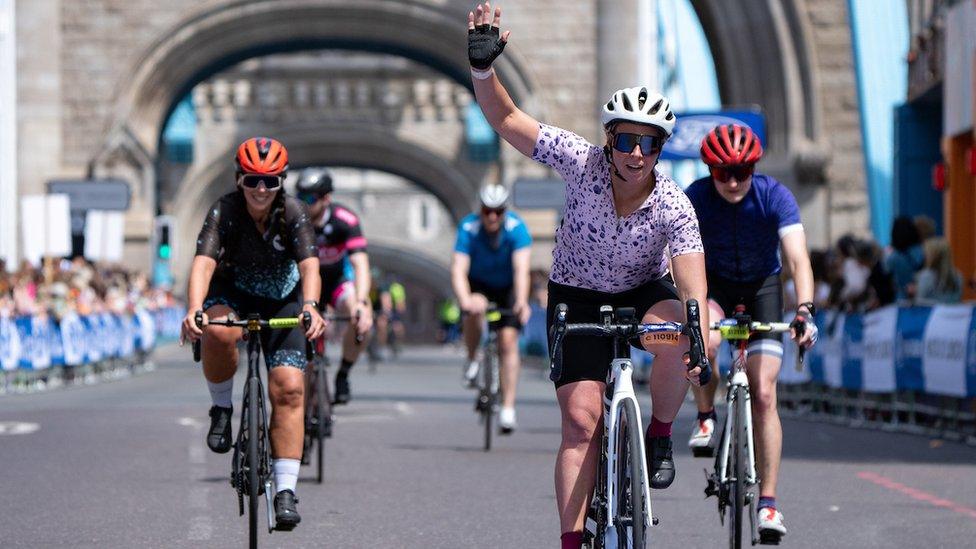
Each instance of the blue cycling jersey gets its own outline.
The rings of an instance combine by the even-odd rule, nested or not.
[[[753,177],[750,190],[738,204],[733,204],[723,199],[716,189],[711,177],[705,177],[694,182],[685,190],[697,213],[705,254],[706,268],[709,273],[730,280],[742,282],[757,281],[780,272],[782,267],[779,252],[779,243],[782,236],[796,230],[802,230],[798,206],[792,192],[770,176],[757,173]]]
[[[463,218],[458,227],[455,251],[468,255],[470,259],[469,277],[493,288],[505,288],[513,286],[513,269],[512,256],[513,252],[531,245],[531,237],[523,220],[513,212],[507,210],[502,228],[496,235],[489,235],[483,228],[478,213],[473,213]]]

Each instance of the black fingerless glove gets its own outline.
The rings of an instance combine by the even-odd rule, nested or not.
[[[500,32],[498,27],[485,24],[474,27],[476,28],[468,31],[468,51],[469,61],[472,67],[479,70],[485,70],[491,67],[492,63],[503,51],[506,44],[499,39]]]

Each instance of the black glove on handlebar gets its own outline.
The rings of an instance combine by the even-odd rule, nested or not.
[[[468,51],[469,61],[472,67],[476,69],[483,70],[490,68],[493,62],[502,52],[505,46],[505,42],[501,41],[499,37],[500,33],[499,28],[491,25],[484,24],[476,26],[474,29],[468,31]]]

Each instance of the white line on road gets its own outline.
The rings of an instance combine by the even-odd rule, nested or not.
[[[0,422],[0,435],[19,435],[30,434],[38,431],[40,427],[38,423],[24,422]]]

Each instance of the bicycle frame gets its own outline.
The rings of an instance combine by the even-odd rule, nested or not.
[[[617,547],[616,528],[617,518],[613,511],[618,505],[615,483],[606,480],[615,478],[620,465],[619,450],[621,444],[626,444],[618,431],[620,414],[625,401],[631,400],[638,411],[636,431],[643,436],[644,429],[639,406],[633,386],[633,365],[631,361],[629,347],[625,343],[623,351],[618,347],[617,357],[612,360],[607,379],[607,393],[612,395],[611,401],[604,398],[604,435],[602,448],[604,465],[604,482],[598,484],[596,489],[605,491],[602,504],[604,513],[607,518],[604,535],[608,547]],[[652,511],[648,473],[645,468],[645,476],[641,479],[642,495],[646,506],[645,529],[657,523]],[[645,446],[641,444],[639,459],[641,463],[647,463]]]
[[[749,487],[759,483],[756,472],[751,401],[750,388],[746,371],[746,340],[740,340],[730,375],[727,391],[727,410],[721,444],[719,450],[718,465],[719,481],[723,483],[729,482],[728,469],[728,460],[730,452],[731,440],[729,434],[732,430],[735,407],[739,404],[745,406],[745,416],[746,420],[745,429],[749,460],[748,465],[748,475],[746,481]],[[744,402],[736,403],[734,395],[736,386],[745,390],[741,392],[744,396]]]

